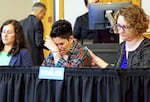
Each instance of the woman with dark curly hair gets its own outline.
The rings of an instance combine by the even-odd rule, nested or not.
[[[25,44],[26,44],[23,31],[21,26],[19,22],[17,20],[11,19],[6,21],[2,24],[0,31],[0,65],[3,66],[31,66],[32,64],[31,56],[30,55],[29,51],[26,46]]]
[[[146,14],[142,8],[136,5],[131,5],[123,8],[117,12],[115,17],[116,21],[116,25],[114,26],[116,30],[120,35],[120,36],[123,41],[120,45],[119,54],[119,55],[114,67],[121,68],[146,68],[150,67],[150,39],[145,38],[143,35],[143,33],[147,31],[149,24],[149,18]],[[106,63],[105,61],[98,57],[93,53],[89,50],[94,62],[101,68],[111,67],[110,64]]]
[[[91,65],[91,58],[87,49],[86,49],[73,40],[72,29],[71,23],[65,20],[58,20],[53,24],[52,29],[49,37],[48,35],[46,41],[44,45],[51,51],[47,58],[43,61],[42,65],[45,66],[62,67],[72,67],[70,68],[77,67],[75,68],[82,67],[90,67]]]

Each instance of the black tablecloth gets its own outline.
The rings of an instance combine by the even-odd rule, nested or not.
[[[80,68],[82,69],[77,68],[71,69],[73,68],[66,68],[65,71],[64,81],[42,79],[38,79],[39,67],[0,67],[0,102],[150,102],[150,70],[149,68],[143,69],[142,68],[138,69],[127,69],[123,70],[119,69],[100,69]]]

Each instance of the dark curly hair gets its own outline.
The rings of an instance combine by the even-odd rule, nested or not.
[[[16,55],[20,50],[20,49],[24,48],[28,48],[26,47],[26,43],[23,30],[19,22],[19,21],[12,19],[8,19],[10,20],[5,21],[2,25],[0,29],[0,34],[1,36],[4,26],[11,24],[12,25],[13,25],[16,36],[16,40],[15,40],[13,48],[8,52],[8,55]],[[0,35],[0,50],[1,52],[4,48],[4,42],[3,44],[2,39]]]
[[[52,38],[56,37],[60,37],[65,39],[69,39],[70,37],[71,35],[72,37],[72,27],[70,22],[66,20],[60,20],[56,21],[53,25],[52,28],[50,35]]]

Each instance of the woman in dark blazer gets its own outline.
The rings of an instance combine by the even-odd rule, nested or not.
[[[23,31],[21,26],[19,22],[13,19],[12,19],[5,21],[2,25],[0,31],[0,65],[3,66],[33,66],[32,61],[30,53],[25,44],[26,44]]]

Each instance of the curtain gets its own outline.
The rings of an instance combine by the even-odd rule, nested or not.
[[[56,80],[40,79],[38,78],[39,68],[40,67],[0,67],[0,102],[149,102],[150,98],[150,70],[149,68],[143,69],[144,68],[138,69],[102,69],[81,68],[81,69],[77,68],[71,69],[73,68],[67,68],[65,69],[65,73],[64,80],[60,81],[61,80]]]

